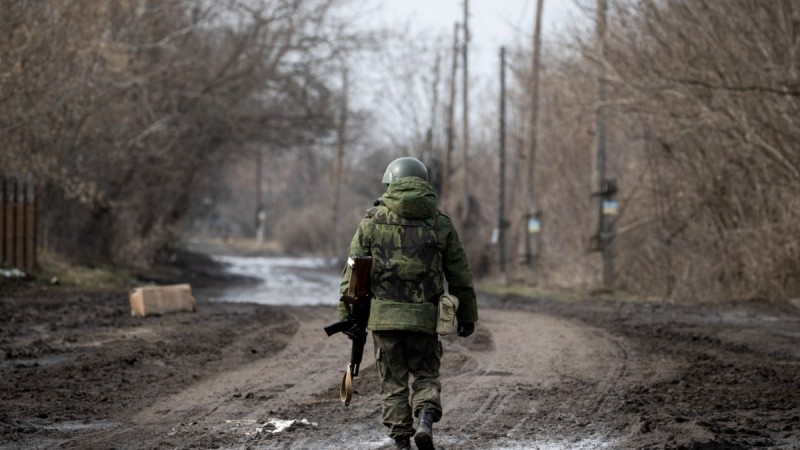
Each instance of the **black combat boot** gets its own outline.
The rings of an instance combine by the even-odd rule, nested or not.
[[[419,425],[416,433],[414,436],[414,440],[418,449],[421,450],[435,450],[433,443],[432,431],[433,421],[433,415],[431,411],[424,410],[419,413]]]
[[[410,439],[409,437],[404,437],[402,438],[396,438],[395,441],[395,448],[398,450],[411,450],[411,446]]]

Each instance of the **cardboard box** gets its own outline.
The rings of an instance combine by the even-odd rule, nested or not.
[[[196,302],[191,292],[191,288],[189,284],[179,284],[181,285],[153,286],[139,287],[132,290],[129,295],[132,316],[145,317],[149,315],[158,315],[181,311],[196,312]]]

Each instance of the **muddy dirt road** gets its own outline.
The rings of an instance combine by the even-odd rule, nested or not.
[[[338,401],[338,384],[349,353],[349,341],[343,336],[327,338],[320,328],[336,314],[331,306],[269,306],[240,303],[199,303],[197,313],[140,319],[129,317],[125,292],[96,293],[23,287],[0,292],[0,448],[203,448],[348,449],[391,448],[379,421],[380,410],[371,343],[366,352],[362,376],[356,379],[357,395],[348,409]],[[467,339],[446,337],[442,370],[445,417],[434,429],[438,449],[637,449],[642,448],[699,449],[800,448],[800,311],[790,305],[749,303],[701,307],[590,300],[573,303],[539,299],[481,297],[481,320],[474,336]],[[306,419],[277,434],[269,419]]]

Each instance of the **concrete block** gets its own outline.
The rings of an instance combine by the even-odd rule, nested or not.
[[[132,290],[129,295],[132,316],[145,317],[151,315],[158,315],[181,311],[196,312],[196,302],[191,292],[191,287],[188,283],[179,285],[157,286],[151,286],[139,287]]]

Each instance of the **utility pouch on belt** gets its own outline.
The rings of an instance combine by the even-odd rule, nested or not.
[[[438,307],[438,314],[436,328],[436,333],[443,336],[455,332],[457,327],[456,318],[456,314],[459,303],[458,299],[453,295],[445,293],[440,299]]]

